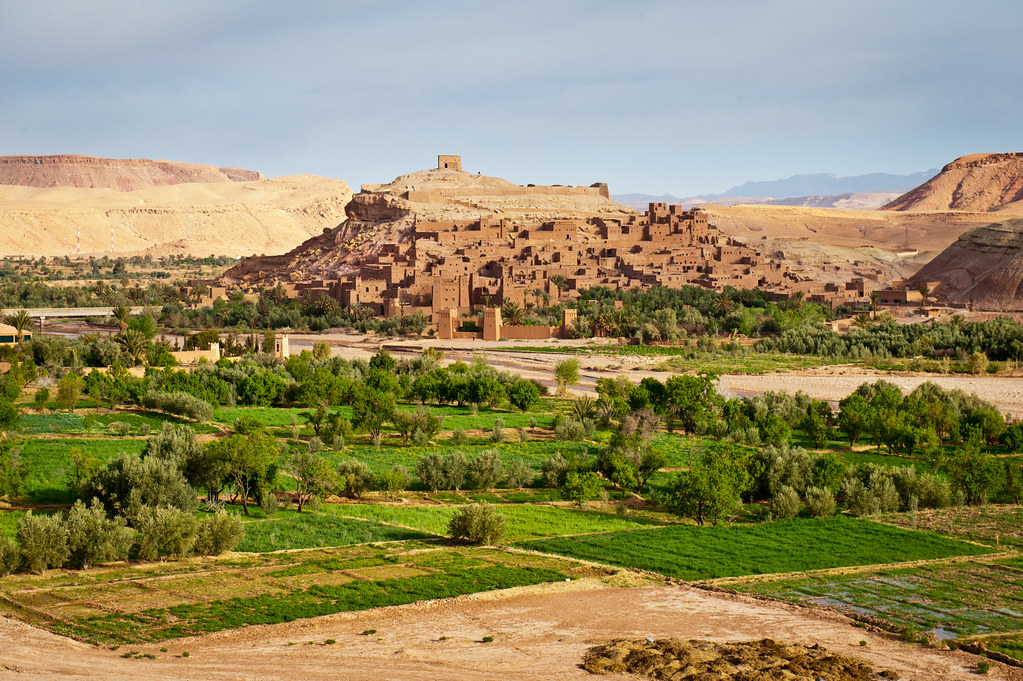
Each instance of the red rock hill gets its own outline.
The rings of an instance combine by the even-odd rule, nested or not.
[[[963,156],[945,166],[940,173],[923,184],[882,207],[883,210],[907,211],[940,211],[955,210],[976,212],[1006,210],[1017,212],[1023,211],[1023,153],[996,153]]]
[[[133,191],[152,187],[188,183],[246,182],[266,179],[259,172],[237,168],[220,168],[210,165],[146,159],[112,159],[75,155],[53,155],[49,156],[0,156],[0,185],[43,187],[111,188],[121,191]]]

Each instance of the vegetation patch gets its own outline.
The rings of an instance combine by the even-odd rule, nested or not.
[[[972,541],[1019,549],[1023,547],[1023,506],[1001,506],[989,505],[978,507],[965,507],[921,510],[914,513],[903,513],[883,515],[878,519],[903,527],[910,527]]]
[[[826,606],[854,616],[867,617],[889,623],[893,629],[905,632],[926,632],[940,639],[963,638],[1018,630],[1023,613],[1023,558],[992,561],[974,560],[963,563],[934,563],[908,568],[886,569],[850,575],[820,575],[781,581],[730,584],[732,588],[791,601]]]
[[[819,519],[796,519],[756,525],[723,525],[702,527],[677,525],[653,529],[521,542],[519,546],[549,553],[655,572],[684,580],[699,580],[746,575],[769,574],[990,553],[991,549],[925,533],[905,530],[869,521],[840,516]]]
[[[569,560],[531,556],[506,551],[463,548],[427,549],[416,541],[393,544],[254,556],[233,560],[186,561],[193,571],[184,573],[182,564],[157,564],[149,570],[125,574],[125,570],[101,568],[84,573],[51,573],[45,577],[18,575],[0,582],[0,592],[4,597],[4,611],[65,635],[98,644],[146,643],[257,624],[271,624],[342,612],[564,580],[599,573]],[[180,602],[154,604],[153,594],[170,593]],[[344,572],[346,581],[334,579],[338,572]],[[90,584],[74,586],[85,576]]]
[[[323,515],[306,512],[281,519],[272,519],[246,523],[245,528],[245,537],[236,550],[246,552],[260,552],[348,545],[387,541],[430,538],[431,535],[423,532],[385,525],[375,522],[331,515]]]

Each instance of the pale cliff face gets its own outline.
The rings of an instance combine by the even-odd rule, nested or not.
[[[884,206],[884,210],[911,211],[938,211],[955,210],[979,212],[983,211],[1010,210],[1020,212],[1021,206],[1012,205],[1023,201],[1023,153],[1002,153],[998,154],[976,154],[962,157],[946,165],[939,174],[925,183]]]

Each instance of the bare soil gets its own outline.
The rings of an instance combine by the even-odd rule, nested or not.
[[[550,680],[593,679],[581,666],[586,649],[619,638],[696,638],[724,642],[767,638],[811,646],[818,643],[832,653],[857,658],[878,670],[891,669],[907,680],[974,679],[978,658],[966,653],[921,648],[853,626],[849,620],[827,611],[681,587],[608,588],[593,580],[426,602],[272,626],[253,627],[164,644],[168,652],[160,652],[160,645],[106,650],[65,639],[14,620],[0,619],[0,679],[50,679],[61,677],[80,679],[275,679],[281,681],[316,679],[496,679]],[[1023,680],[1023,671],[993,663],[990,678]],[[156,660],[120,658],[129,650],[154,654]]]

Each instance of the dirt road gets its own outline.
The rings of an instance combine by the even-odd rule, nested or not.
[[[558,680],[595,679],[579,667],[583,652],[591,645],[617,637],[678,637],[733,641],[769,637],[781,641],[821,645],[839,654],[859,657],[879,670],[892,668],[904,679],[926,681],[974,679],[977,658],[964,653],[924,649],[867,632],[832,613],[679,587],[608,588],[594,581],[539,587],[339,615],[281,625],[249,628],[166,644],[167,654],[156,646],[127,646],[115,652],[70,641],[17,622],[0,618],[0,678],[22,681],[60,678],[117,680],[152,679],[273,679],[277,681],[307,681],[311,679]],[[995,663],[989,678],[1023,680],[1023,671]],[[126,649],[157,655],[157,660],[120,658]],[[483,636],[493,636],[493,643],[482,643]],[[370,628],[377,634],[361,635]]]

